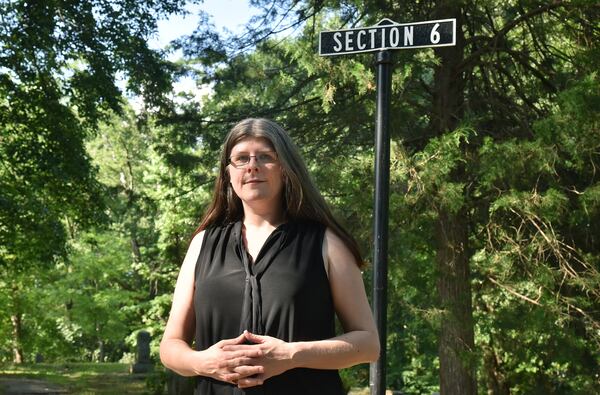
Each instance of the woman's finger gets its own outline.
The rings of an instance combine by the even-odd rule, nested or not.
[[[257,375],[259,376],[242,378],[237,381],[237,384],[239,388],[247,388],[255,386],[262,385],[264,381],[262,375]]]
[[[249,358],[245,356],[240,356],[242,357],[233,358],[226,361],[223,365],[224,368],[228,368],[233,370],[241,366],[255,366],[255,364],[252,358]]]
[[[221,346],[233,344],[238,344],[244,341],[245,341],[245,332],[236,337],[237,338],[226,339],[219,341],[217,344]]]
[[[256,366],[242,366],[236,367],[233,371],[238,374],[239,374],[239,376],[238,381],[240,380],[239,379],[246,378],[250,376],[260,375],[260,374],[264,373],[264,367],[262,366],[258,365]]]
[[[267,339],[269,337],[254,334],[250,332],[246,331],[245,331],[241,334],[245,336],[245,339],[254,343],[264,343]]]
[[[259,348],[255,345],[233,344],[235,345],[224,345],[222,348],[223,351],[234,352],[241,352],[255,354],[257,351],[260,355],[261,351],[260,348]]]

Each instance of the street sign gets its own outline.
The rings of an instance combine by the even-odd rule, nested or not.
[[[320,56],[329,56],[397,49],[408,49],[450,46],[455,45],[456,35],[456,19],[448,19],[399,24],[387,18],[380,21],[376,26],[332,31],[324,31],[320,33],[319,52]]]
[[[378,329],[381,347],[379,360],[371,364],[370,375],[371,395],[383,395],[386,390],[385,379],[386,375],[387,311],[387,255],[389,192],[389,175],[390,147],[389,126],[392,79],[392,63],[391,50],[452,46],[456,45],[456,18],[448,19],[400,24],[386,18],[376,25],[370,27],[321,32],[319,38],[319,55],[324,56],[331,56],[370,52],[376,52],[375,61],[377,72],[377,97],[375,131],[375,194],[374,198],[373,297],[374,318]]]

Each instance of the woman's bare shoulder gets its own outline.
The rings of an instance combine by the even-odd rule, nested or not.
[[[356,266],[356,260],[348,247],[344,242],[331,228],[327,228],[325,232],[324,243],[324,248],[328,263],[329,269],[333,265],[342,265],[351,264]]]
[[[198,259],[203,242],[205,231],[203,230],[195,235],[192,239],[189,246],[184,260],[182,266],[181,270],[188,272],[193,270]]]

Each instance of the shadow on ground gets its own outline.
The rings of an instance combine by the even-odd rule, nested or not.
[[[0,394],[7,395],[23,395],[46,394],[68,394],[67,390],[56,385],[42,380],[22,378],[12,378],[0,377]]]

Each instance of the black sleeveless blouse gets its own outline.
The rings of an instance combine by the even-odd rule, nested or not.
[[[332,298],[322,256],[322,246],[325,230],[323,225],[313,222],[298,222],[282,224],[268,236],[253,265],[242,242],[242,222],[238,222],[205,230],[201,251],[196,264],[194,301],[196,322],[195,339],[195,350],[203,350],[223,339],[235,338],[245,329],[257,334],[271,336],[290,342],[328,339],[335,336],[334,311]],[[197,376],[196,395],[235,395],[248,394],[271,395],[332,395],[345,394],[337,370],[328,370],[297,368],[266,380],[263,385],[242,390],[231,384],[202,376]]]

